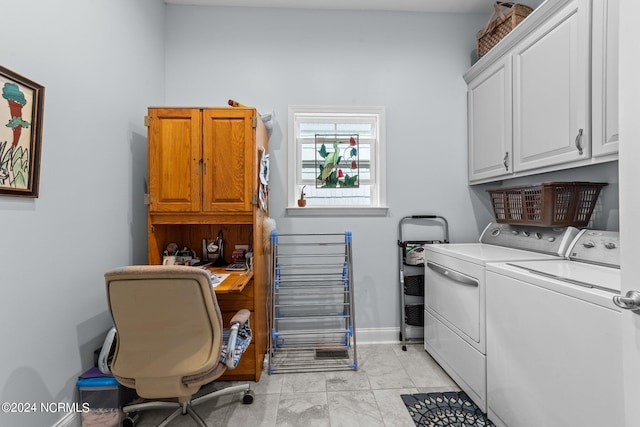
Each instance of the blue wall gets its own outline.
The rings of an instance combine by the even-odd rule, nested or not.
[[[208,7],[168,5],[167,9],[166,50],[166,102],[170,105],[224,105],[229,98],[255,107],[262,112],[275,112],[276,125],[270,141],[271,161],[271,214],[281,232],[340,232],[348,228],[354,232],[354,262],[357,324],[361,340],[396,340],[399,323],[398,257],[397,238],[399,220],[404,216],[420,213],[436,213],[450,220],[451,241],[474,241],[493,216],[486,189],[496,187],[501,183],[469,187],[467,181],[466,85],[461,75],[470,67],[476,32],[486,24],[486,16],[447,14]],[[372,105],[386,107],[387,181],[388,217],[288,217],[286,213],[288,173],[287,106],[300,105]],[[578,175],[596,175],[617,180],[616,165],[582,168]],[[617,185],[616,197],[612,204],[617,210]],[[532,182],[545,178],[536,175]]]
[[[110,268],[146,261],[146,209],[142,202],[146,169],[146,129],[143,124],[147,104],[163,102],[163,66],[164,4],[157,0],[109,0],[81,1],[22,0],[2,3],[3,23],[0,27],[0,64],[45,86],[40,186],[40,197],[36,199],[0,197],[0,343],[0,400],[4,402],[74,402],[76,376],[93,364],[93,350],[100,346],[105,332],[111,323],[106,307],[103,273]],[[0,414],[0,426],[50,426],[67,413],[39,413],[33,414]],[[6,108],[5,100],[0,98],[0,108]]]

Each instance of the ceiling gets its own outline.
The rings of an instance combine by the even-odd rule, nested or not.
[[[257,7],[282,8],[315,9],[368,10],[393,11],[407,11],[441,13],[479,13],[486,14],[492,11],[495,0],[165,0],[165,3],[185,5],[224,6]]]

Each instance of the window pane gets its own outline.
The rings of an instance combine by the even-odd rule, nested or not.
[[[359,134],[361,139],[365,138],[369,139],[373,137],[372,132],[372,128],[371,124],[367,123],[348,123],[343,124],[341,123],[337,123],[336,126],[337,133],[348,134]]]
[[[384,117],[384,109],[376,107],[326,107],[311,107],[291,108],[293,133],[290,137],[290,155],[294,156],[295,174],[295,187],[289,187],[298,193],[290,195],[289,200],[295,200],[299,197],[301,188],[305,185],[305,197],[308,201],[306,206],[338,206],[342,207],[359,206],[379,206],[381,201],[379,192],[381,187],[377,181],[381,175],[374,170],[380,160],[376,157],[383,141],[379,140],[379,129],[384,125],[381,121]],[[324,162],[334,150],[334,142],[339,142],[340,161],[337,166],[331,169],[332,176],[324,175],[324,182],[319,177],[322,173]],[[357,146],[353,147],[348,142],[352,135],[357,141]],[[326,149],[320,152],[323,143]],[[357,152],[353,152],[351,148],[357,148]],[[352,168],[354,161],[357,168]]]
[[[297,136],[304,138],[314,138],[315,134],[320,133],[336,133],[336,125],[333,123],[315,123],[301,122],[299,126],[300,126],[300,134]]]
[[[308,186],[304,189],[305,197],[308,201],[306,206],[369,206],[371,203],[371,186],[367,185],[362,185],[357,188],[317,188]]]

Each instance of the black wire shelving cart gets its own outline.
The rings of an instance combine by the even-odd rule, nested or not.
[[[423,340],[424,332],[420,338],[407,338],[407,326],[418,327],[424,327],[424,296],[425,292],[424,271],[424,245],[449,243],[449,236],[448,221],[442,216],[427,214],[406,216],[400,220],[398,228],[399,266],[400,312],[401,313],[399,339],[402,345],[402,350],[406,352],[406,344],[411,341],[418,342]],[[411,224],[418,226],[430,226],[429,232],[433,227],[437,228],[442,235],[442,239],[433,239],[421,240],[417,239],[403,240],[403,227],[406,235],[407,226]]]

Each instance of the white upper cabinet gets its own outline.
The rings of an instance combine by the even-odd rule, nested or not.
[[[577,161],[590,158],[590,135],[588,111],[589,99],[588,81],[589,57],[589,2],[585,0],[575,0],[570,2],[520,42],[513,51],[514,119],[514,167],[517,172]]]
[[[468,85],[469,154],[469,180],[477,180],[505,176],[512,174],[512,149],[511,64],[508,56],[495,63],[483,72]]]
[[[618,150],[618,42],[619,0],[593,0],[592,53],[592,153],[594,157],[616,154]]]
[[[556,0],[545,2],[464,74],[468,87],[469,183],[475,184],[593,164],[617,159],[618,116],[617,111],[617,44],[618,0]]]

